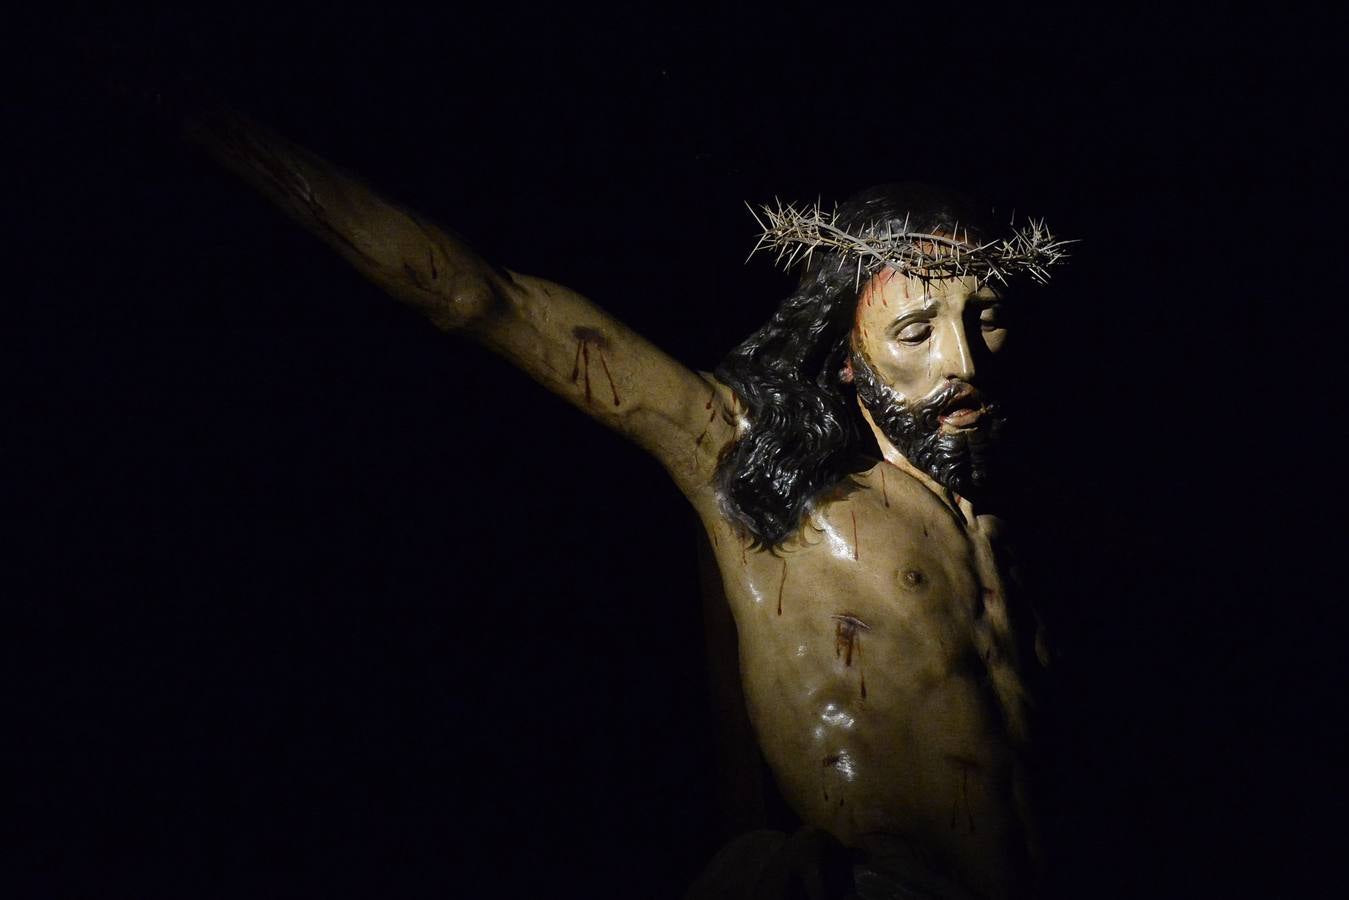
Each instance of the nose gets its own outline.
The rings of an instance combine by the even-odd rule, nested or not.
[[[950,321],[940,347],[942,373],[946,379],[973,382],[976,374],[974,358],[966,332],[965,324],[962,319],[957,317]]]

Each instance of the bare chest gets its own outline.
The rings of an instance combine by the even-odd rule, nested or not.
[[[1005,649],[1015,645],[1002,596],[1005,589],[988,534],[911,477],[895,469],[879,467],[858,480],[861,488],[818,508],[800,538],[774,553],[747,551],[725,530],[715,536],[719,563],[738,630],[742,678],[749,712],[765,755],[789,799],[804,818],[841,836],[878,831],[923,831],[950,814],[952,783],[965,793],[980,785],[984,822],[1004,820],[1013,741],[1008,725],[1018,714],[1020,692],[1014,657]]]
[[[884,699],[875,693],[881,681],[913,685],[976,664],[978,620],[987,614],[987,598],[1002,589],[987,537],[915,480],[893,469],[888,476],[879,467],[860,480],[860,488],[815,510],[797,538],[774,553],[748,550],[727,532],[716,536],[719,564],[740,635],[741,652],[747,680],[792,677],[796,682],[793,692],[810,694],[851,674],[858,696],[878,704]],[[864,683],[870,661],[872,682]]]

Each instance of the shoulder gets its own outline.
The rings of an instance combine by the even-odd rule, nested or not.
[[[733,526],[726,520],[717,497],[716,482],[717,471],[725,456],[735,442],[748,428],[745,403],[732,389],[710,372],[699,370],[695,374],[702,385],[698,407],[695,411],[697,429],[688,459],[688,481],[693,490],[685,490],[710,533],[719,525],[733,532]]]

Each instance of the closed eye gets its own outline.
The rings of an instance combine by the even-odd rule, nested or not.
[[[933,330],[931,322],[923,320],[908,323],[895,333],[895,338],[904,344],[919,344],[927,340]]]
[[[935,305],[926,301],[923,307],[911,310],[895,319],[887,329],[888,338],[910,345],[922,344],[932,333],[932,318],[938,313]]]

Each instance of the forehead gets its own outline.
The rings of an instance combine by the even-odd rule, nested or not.
[[[885,268],[872,277],[863,287],[859,294],[856,315],[859,325],[879,324],[918,310],[929,309],[938,314],[949,312],[959,315],[968,303],[988,304],[999,300],[997,292],[987,284],[979,283],[972,277],[932,280],[925,280],[903,275],[890,268]]]

